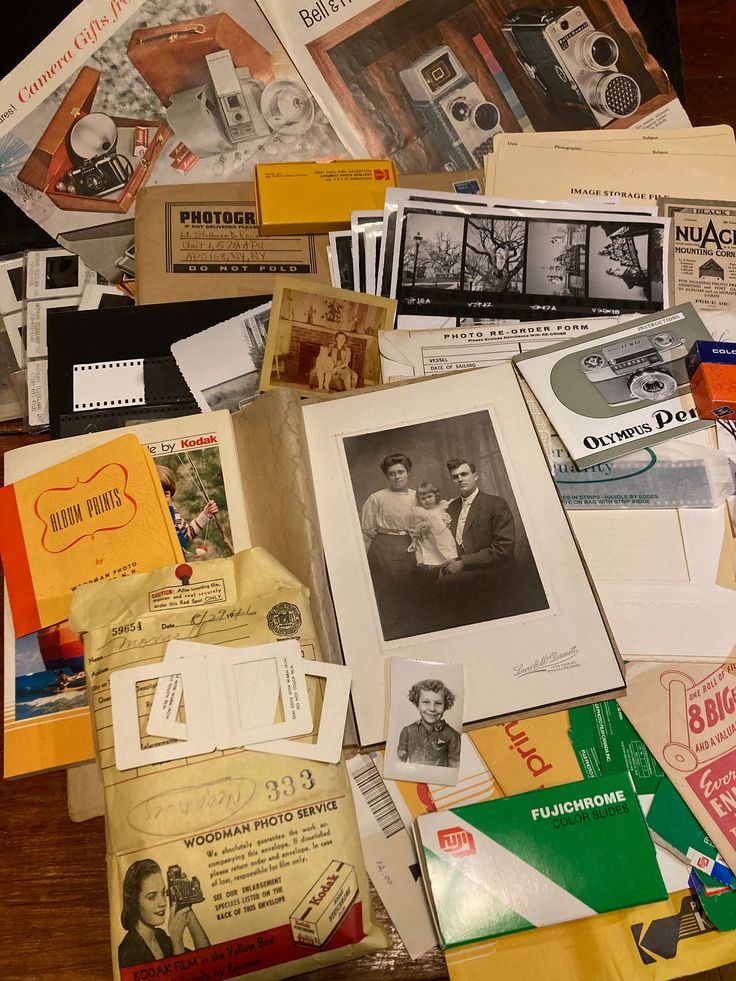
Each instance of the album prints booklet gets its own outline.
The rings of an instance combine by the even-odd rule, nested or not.
[[[4,631],[4,712],[5,738],[4,771],[6,778],[92,759],[92,736],[87,701],[87,681],[83,671],[82,642],[65,621],[16,639],[6,596]],[[250,545],[250,536],[237,469],[234,439],[228,412],[143,424],[127,431],[135,436],[156,467],[166,468],[169,487],[174,486],[172,505],[181,519],[180,526],[189,540],[183,554],[187,563],[227,556]],[[62,464],[75,454],[116,442],[121,430],[112,430],[24,447],[5,455],[5,471],[8,481],[25,479],[42,469]],[[218,504],[217,514],[204,523],[200,518],[210,498]],[[167,512],[165,528],[174,527]]]
[[[169,472],[160,474],[174,490],[171,502],[188,539],[183,557],[189,565],[224,557],[258,544],[265,548],[309,588],[313,619],[326,659],[339,660],[339,644],[326,581],[303,438],[299,396],[285,389],[265,394],[239,413],[218,412],[160,421],[131,428],[154,464]],[[6,597],[4,647],[5,777],[18,776],[89,760],[94,755],[81,641],[66,622],[16,640]],[[119,432],[109,431],[24,447],[5,455],[6,478],[17,481],[91,447],[104,448]],[[219,508],[208,523],[200,519],[210,498]],[[288,473],[289,494],[277,494],[273,489],[282,485]],[[175,532],[171,514],[165,514],[166,523]],[[166,562],[181,562],[181,548],[177,541],[178,557]]]
[[[708,427],[711,423],[699,419],[695,410],[685,363],[686,355],[696,340],[711,340],[710,334],[690,303],[635,320],[514,357],[514,361],[547,415],[577,467],[589,467],[678,436]]]
[[[151,457],[131,433],[1,488],[0,500],[5,526],[1,552],[16,637],[20,637],[65,619],[74,589],[87,582],[131,574],[135,570],[148,571],[181,558],[181,550]]]
[[[303,414],[321,532],[345,660],[354,672],[352,694],[361,746],[384,741],[388,685],[385,665],[389,656],[465,664],[466,699],[463,722],[469,724],[549,711],[587,700],[612,697],[622,691],[622,671],[569,528],[512,367],[505,365],[304,405]],[[416,560],[431,539],[442,544],[444,569],[433,559]],[[421,487],[424,507],[419,507],[416,491]]]

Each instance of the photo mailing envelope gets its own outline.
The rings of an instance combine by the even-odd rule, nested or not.
[[[244,653],[258,645],[294,640],[306,659],[321,659],[321,650],[310,612],[308,590],[263,548],[251,548],[227,559],[173,566],[117,583],[112,591],[97,583],[76,592],[72,614],[73,628],[83,633],[97,755],[105,794],[112,957],[115,981],[140,981],[142,969],[130,963],[128,937],[120,919],[128,877],[137,862],[155,863],[169,891],[169,902],[188,900],[204,936],[191,934],[191,917],[184,934],[189,969],[182,973],[177,954],[156,961],[158,974],[206,981],[295,975],[385,948],[386,938],[374,921],[346,767],[238,748],[214,752],[204,739],[181,760],[153,762],[167,740],[146,734],[156,685],[154,675],[186,674],[187,660],[194,666],[200,657],[163,660],[168,641],[189,641],[207,651],[212,643]],[[111,726],[115,715],[111,680],[137,664],[150,676],[136,684],[133,722],[121,734]],[[134,747],[139,759],[132,768],[120,771],[115,760],[123,741]],[[188,741],[197,735],[189,709],[197,700],[187,703],[188,682],[183,678],[183,717]]]

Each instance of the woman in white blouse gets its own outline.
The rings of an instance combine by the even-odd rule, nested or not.
[[[410,593],[416,584],[416,559],[413,551],[409,551],[411,544],[410,528],[416,521],[416,491],[408,485],[413,462],[405,454],[391,454],[383,459],[380,466],[385,476],[388,486],[371,494],[364,503],[361,516],[361,526],[383,632],[385,640],[407,635],[402,628],[405,624]]]

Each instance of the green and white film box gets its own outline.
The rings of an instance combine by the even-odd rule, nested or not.
[[[569,710],[569,737],[581,768],[587,778],[629,770],[638,794],[653,794],[663,777],[663,772],[633,726],[625,716],[616,699],[575,707]]]
[[[448,947],[664,899],[668,894],[658,867],[653,846],[629,773],[619,773],[420,816],[416,822],[415,833],[429,897],[442,945]]]

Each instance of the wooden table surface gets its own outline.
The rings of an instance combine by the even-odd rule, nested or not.
[[[66,813],[66,775],[62,772],[0,783],[0,820],[2,851],[0,882],[0,937],[0,981],[103,981],[111,977],[103,818],[73,825]],[[736,29],[732,0],[678,0],[684,73],[688,111],[693,124],[736,123]],[[442,955],[437,950],[413,963],[406,954],[379,903],[378,916],[390,931],[393,941],[391,949],[378,955],[302,976],[315,981],[380,981],[394,974],[406,979],[442,979],[447,977]],[[0,427],[0,452],[28,442],[28,437],[13,433],[12,423]],[[736,981],[736,961],[728,967],[694,976],[703,981]],[[734,956],[736,960],[736,936],[734,932]]]

